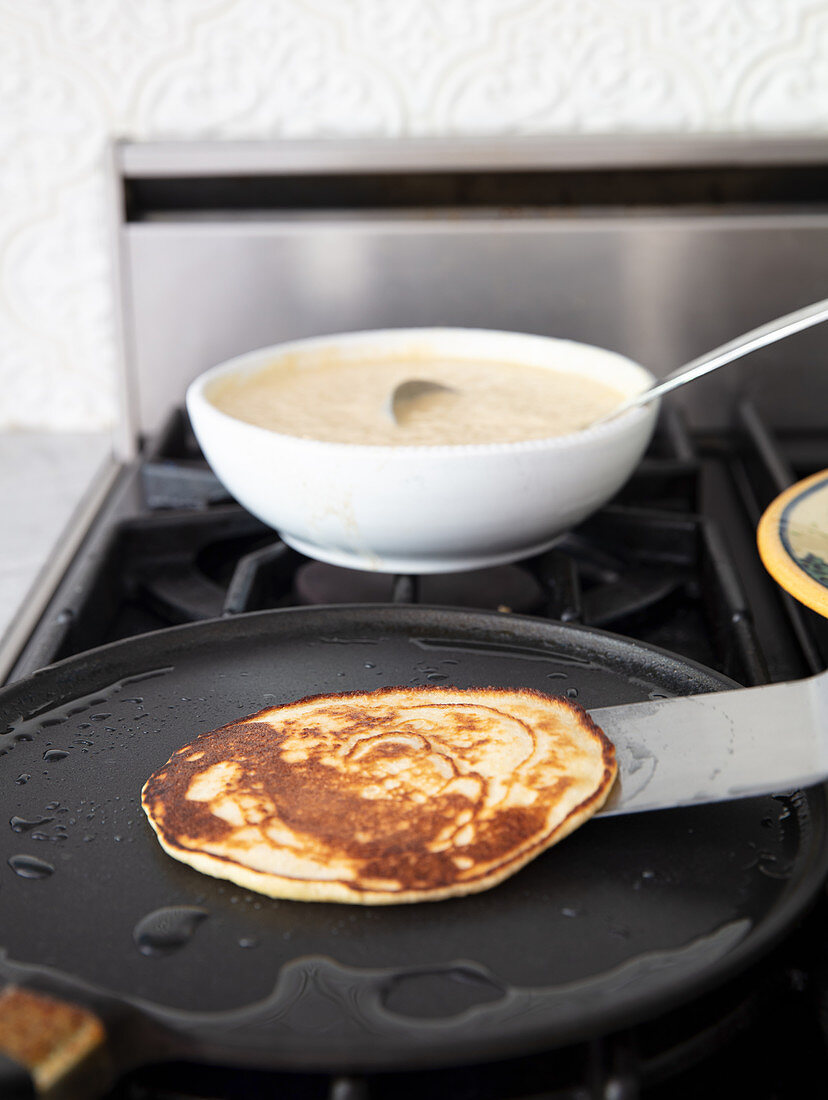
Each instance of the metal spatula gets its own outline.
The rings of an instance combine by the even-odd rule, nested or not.
[[[800,681],[596,709],[589,713],[615,745],[620,770],[611,794],[601,813],[607,815],[683,806],[786,791],[828,780],[828,672]]]

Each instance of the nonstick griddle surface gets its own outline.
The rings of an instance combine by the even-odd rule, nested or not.
[[[212,1056],[287,1068],[375,1068],[486,1060],[586,1038],[668,1009],[722,982],[767,950],[811,900],[825,872],[825,811],[823,791],[592,821],[493,890],[458,900],[377,908],[272,900],[200,874],[165,855],[139,808],[141,785],[182,743],[240,716],[311,694],[417,684],[526,687],[568,695],[589,708],[667,695],[720,689],[726,682],[707,669],[615,636],[529,618],[437,608],[381,606],[277,610],[181,627],[121,642],[62,662],[0,692],[0,779],[9,826],[0,829],[0,944],[8,957],[0,972],[61,990],[98,991],[103,1002],[147,1015]]]

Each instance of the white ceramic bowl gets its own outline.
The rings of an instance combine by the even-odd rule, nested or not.
[[[609,383],[627,395],[642,391],[655,380],[645,368],[611,351],[567,341],[517,333],[467,329],[433,328],[372,331],[310,339],[260,349],[220,364],[197,378],[187,390],[187,410],[207,461],[230,493],[248,510],[278,531],[284,541],[311,557],[349,567],[397,573],[422,573],[460,571],[513,560],[542,550],[612,497],[628,478],[648,445],[658,411],[655,404],[626,413],[605,424],[559,437],[517,443],[403,447],[343,444],[291,437],[240,421],[210,403],[210,385],[223,375],[250,373],[282,357],[316,357],[325,350],[350,358],[386,356],[479,359],[530,364],[579,374]]]

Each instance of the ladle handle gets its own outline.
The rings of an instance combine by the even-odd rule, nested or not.
[[[644,405],[676,388],[751,352],[828,319],[828,299],[824,299],[764,324],[730,341],[677,369],[655,386],[629,399],[604,418],[609,419],[628,409]]]

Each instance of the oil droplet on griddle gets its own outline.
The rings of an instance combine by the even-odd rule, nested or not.
[[[27,773],[21,773],[14,782],[19,785],[24,785],[28,782],[31,777],[31,775]]]
[[[756,867],[759,873],[771,879],[784,880],[791,877],[793,870],[792,864],[786,861],[780,861],[776,855],[770,852],[760,852],[758,858]]]
[[[9,858],[8,864],[20,877],[32,879],[43,879],[52,875],[55,869],[51,864],[36,857],[21,854]]]
[[[28,819],[18,816],[13,816],[10,820],[10,825],[13,831],[20,833],[27,832],[39,826],[49,823],[54,820],[52,817],[44,817],[36,819]]]
[[[64,750],[56,749],[50,749],[43,753],[43,760],[47,762],[56,762],[64,759],[69,756],[69,752]]]
[[[209,915],[206,910],[191,906],[172,906],[159,909],[143,917],[134,928],[133,939],[141,953],[148,956],[157,956],[169,954],[186,945],[192,937],[198,924]]]

